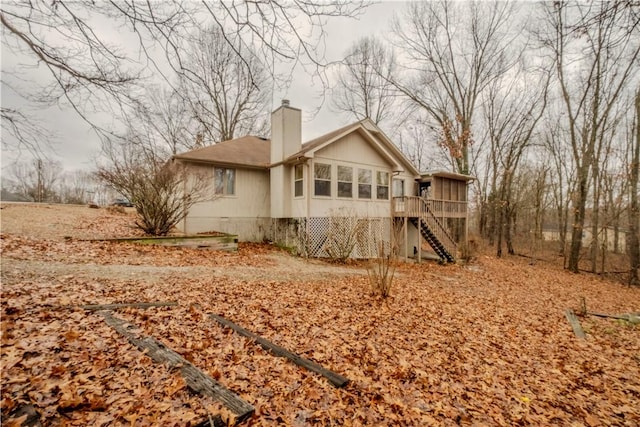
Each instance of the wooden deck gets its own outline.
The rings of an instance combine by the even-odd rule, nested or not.
[[[406,197],[394,197],[392,201],[392,209],[394,217],[399,217],[416,218],[420,217],[424,214],[424,210],[427,209],[437,218],[467,218],[467,202],[431,199],[425,199],[418,197]]]

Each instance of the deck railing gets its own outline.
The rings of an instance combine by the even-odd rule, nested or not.
[[[425,225],[440,244],[454,257],[456,256],[457,246],[452,236],[446,226],[442,216],[437,215],[433,209],[441,209],[440,213],[446,209],[452,209],[457,215],[464,207],[466,215],[466,206],[460,206],[460,202],[455,202],[449,205],[448,201],[423,199],[419,197],[396,197],[394,200],[394,216],[401,217],[414,218]]]
[[[467,202],[463,201],[456,201],[433,199],[426,199],[419,197],[412,197],[407,196],[403,197],[393,197],[393,212],[394,216],[407,217],[420,217],[423,213],[425,204],[433,215],[438,218],[463,218],[467,216]]]

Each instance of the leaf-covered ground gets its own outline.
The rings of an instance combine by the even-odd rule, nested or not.
[[[403,264],[398,269],[391,297],[383,302],[370,296],[363,264],[346,267],[298,259],[263,245],[242,245],[236,255],[203,250],[138,246],[130,244],[80,241],[80,237],[118,235],[130,230],[131,216],[104,211],[51,206],[42,219],[42,208],[29,205],[2,205],[2,261],[1,340],[2,422],[19,425],[28,417],[24,408],[35,409],[43,425],[192,425],[224,410],[218,403],[190,392],[178,372],[152,361],[106,324],[100,315],[69,306],[82,304],[176,300],[178,307],[119,310],[115,315],[139,326],[145,334],[157,338],[256,407],[256,414],[246,425],[640,425],[640,327],[619,321],[588,317],[580,319],[588,339],[578,340],[563,315],[566,308],[578,308],[580,297],[584,297],[590,310],[612,314],[640,311],[640,290],[585,274],[574,275],[545,264],[529,265],[525,259],[481,257],[471,265]],[[345,389],[335,389],[326,379],[273,356],[245,338],[222,327],[205,315],[214,312],[352,380]],[[38,217],[36,231],[30,225],[30,215]]]

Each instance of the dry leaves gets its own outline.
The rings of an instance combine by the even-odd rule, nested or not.
[[[601,312],[620,313],[640,310],[640,291],[588,275],[575,275],[547,266],[483,257],[471,268],[430,264],[400,266],[390,300],[380,302],[369,297],[366,272],[357,266],[347,268],[308,262],[272,252],[268,246],[242,245],[237,255],[210,251],[56,239],[38,239],[5,227],[3,210],[2,261],[2,423],[27,419],[15,411],[32,405],[44,425],[189,425],[222,411],[221,406],[188,391],[178,373],[151,361],[105,324],[100,316],[76,309],[57,309],[68,305],[140,301],[178,300],[179,307],[119,310],[118,315],[169,346],[257,408],[248,425],[589,425],[640,425],[640,328],[622,322],[595,318],[580,319],[589,339],[577,340],[562,313],[585,297],[589,307]],[[207,313],[214,312],[352,380],[345,389],[336,389],[323,377],[306,371],[284,359],[274,357],[255,344],[209,319]],[[110,275],[90,276],[81,272],[96,265],[109,267]],[[154,274],[131,277],[133,266],[143,267]]]

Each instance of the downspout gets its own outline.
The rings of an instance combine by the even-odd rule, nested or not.
[[[306,220],[305,223],[306,243],[307,247],[305,251],[307,258],[309,257],[309,253],[310,247],[309,243],[310,239],[310,218],[311,196],[311,191],[312,187],[311,182],[311,172],[309,159],[305,161],[305,166],[307,182],[307,190],[305,194],[306,202],[306,209],[305,216]]]

